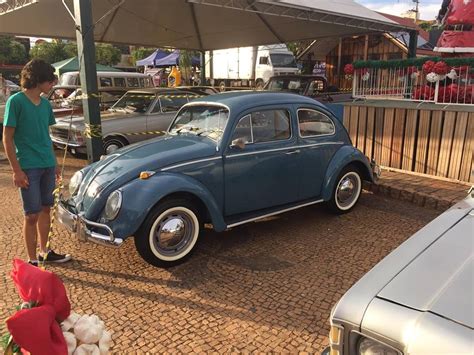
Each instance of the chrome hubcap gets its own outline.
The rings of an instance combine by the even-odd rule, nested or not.
[[[352,204],[357,197],[359,186],[359,182],[354,174],[349,174],[344,177],[339,183],[337,190],[336,197],[339,205],[344,208]]]
[[[155,248],[161,253],[170,256],[177,254],[184,248],[185,248],[192,239],[194,232],[194,225],[190,216],[185,213],[165,215],[159,223],[155,231],[155,236],[154,240]]]
[[[111,144],[106,147],[106,152],[104,152],[108,155],[113,153],[118,149],[121,147],[117,144],[113,143]]]

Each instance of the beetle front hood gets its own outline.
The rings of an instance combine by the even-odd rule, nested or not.
[[[131,145],[121,149],[96,164],[86,175],[79,190],[78,197],[82,202],[82,208],[88,216],[92,215],[98,211],[87,211],[92,204],[96,204],[95,200],[102,200],[96,198],[99,193],[106,198],[109,193],[119,188],[128,182],[139,177],[140,172],[145,171],[157,171],[162,168],[176,164],[215,156],[219,154],[216,148],[216,143],[207,138],[187,134],[176,136],[168,135],[151,140]],[[103,201],[97,201],[98,202],[106,203]]]

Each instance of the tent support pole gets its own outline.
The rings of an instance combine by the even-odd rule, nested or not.
[[[97,77],[95,51],[94,34],[93,28],[91,0],[74,0],[74,8],[76,27],[76,33],[80,71],[81,86],[84,97],[83,100],[83,110],[86,127],[91,128],[88,130],[91,134],[86,139],[88,161],[91,163],[99,160],[103,152],[103,148],[101,130],[101,122],[99,102],[97,82]]]
[[[416,58],[416,54],[418,35],[418,31],[414,30],[410,30],[412,31],[409,31],[409,37],[408,54],[408,58]]]
[[[201,66],[200,79],[201,85],[206,85],[206,74],[205,70],[206,68],[205,55],[205,51],[201,51],[200,54],[200,60]]]

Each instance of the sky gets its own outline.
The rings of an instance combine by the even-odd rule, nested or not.
[[[410,9],[415,9],[415,3],[411,0],[354,0],[368,8],[373,10],[398,16],[401,16],[405,12]],[[440,9],[441,8],[442,0],[419,0],[419,4],[420,20],[434,20]]]

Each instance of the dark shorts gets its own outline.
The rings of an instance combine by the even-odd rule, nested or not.
[[[53,192],[55,188],[55,167],[51,167],[47,168],[41,168],[25,169],[24,171],[28,178],[29,182],[29,188],[20,188],[20,193],[23,204],[23,207],[25,215],[39,213],[43,207],[52,207],[54,204],[54,199]]]

